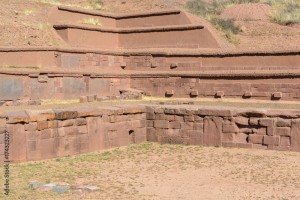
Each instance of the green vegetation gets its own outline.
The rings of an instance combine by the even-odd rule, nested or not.
[[[274,8],[271,14],[271,20],[275,22],[284,25],[288,25],[293,24],[300,23],[300,1],[295,2],[297,1],[289,0],[291,1],[283,1],[280,3],[274,3],[274,1],[272,1],[271,6],[272,4]]]
[[[211,1],[201,0],[191,0],[186,3],[186,9],[190,12],[194,14],[198,15],[206,19],[212,23],[218,30],[222,31],[227,39],[233,43],[237,45],[238,41],[235,35],[241,32],[241,27],[235,24],[233,19],[228,19],[224,20],[219,17],[220,13],[225,9],[236,4],[251,3],[263,3],[271,5],[273,7],[271,15],[271,19],[275,22],[283,25],[287,25],[296,23],[300,23],[300,1],[288,0],[215,0]]]
[[[86,24],[99,26],[102,26],[101,22],[97,19],[93,18],[86,18],[84,19],[79,23]]]

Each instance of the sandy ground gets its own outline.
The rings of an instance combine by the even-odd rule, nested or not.
[[[207,200],[258,199],[296,199],[300,199],[300,154],[292,152],[282,152],[259,150],[212,148],[196,146],[160,145],[152,143],[136,145],[114,149],[104,152],[45,161],[11,165],[11,196],[7,199],[32,199],[33,195],[37,199],[103,199],[121,200],[125,199],[166,200],[196,200],[203,199]],[[59,182],[66,182],[72,185],[82,185],[89,184],[96,185],[102,189],[98,192],[82,194],[54,194],[50,192],[38,192],[28,188],[28,180]],[[0,174],[0,181],[3,182],[3,173],[1,169]]]

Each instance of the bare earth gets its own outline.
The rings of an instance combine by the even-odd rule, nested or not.
[[[214,148],[195,146],[165,145],[160,145],[153,143],[145,143],[138,145],[134,145],[91,154],[52,160],[11,165],[11,196],[7,199],[32,199],[33,195],[37,199],[128,199],[171,200],[176,199],[189,200],[210,199],[215,200],[240,199],[300,199],[300,153],[258,150]],[[54,194],[50,192],[39,192],[28,188],[28,182],[33,180],[44,182],[64,182],[74,185],[90,184],[100,187],[100,191],[82,194]],[[2,187],[3,175],[0,173]]]

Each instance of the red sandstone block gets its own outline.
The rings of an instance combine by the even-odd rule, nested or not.
[[[81,134],[87,134],[88,133],[87,128],[87,126],[78,126],[78,133]]]
[[[49,129],[53,129],[58,128],[62,126],[62,122],[57,120],[53,120],[55,121],[48,121],[48,127]]]
[[[268,145],[274,145],[278,146],[279,144],[279,137],[277,136],[264,136],[263,143],[263,144]]]
[[[181,126],[180,122],[176,121],[172,122],[169,123],[169,128],[172,129],[180,129],[181,127]]]
[[[54,139],[50,138],[52,139],[44,139],[40,140],[38,149],[40,152],[42,160],[43,159],[48,159],[55,158],[56,156],[54,148]]]
[[[267,133],[267,128],[259,128],[257,134],[260,135],[266,135]]]
[[[222,135],[222,143],[233,143],[235,140],[235,135],[237,134],[233,133],[226,133]]]
[[[154,122],[154,126],[155,128],[159,128],[168,129],[169,127],[169,121],[165,120],[155,120]]]
[[[202,123],[204,122],[204,119],[197,115],[195,115],[194,114],[195,122]]]
[[[203,130],[204,128],[204,124],[202,123],[194,123],[193,125],[193,129],[196,130]]]
[[[198,110],[198,114],[202,116],[213,116],[228,117],[232,117],[232,115],[233,115],[231,110],[215,109],[206,108],[202,108]]]
[[[289,137],[280,137],[280,146],[290,146],[291,144],[291,138]]]
[[[48,128],[48,122],[46,121],[40,121],[38,122],[37,123],[37,130],[43,130]]]
[[[25,126],[25,131],[33,131],[37,130],[37,122],[31,122],[28,124],[23,125]]]
[[[0,134],[6,133],[5,132],[6,128],[4,127],[0,127]]]
[[[247,143],[248,134],[242,133],[237,133],[235,137],[235,141],[238,143]]]
[[[234,120],[236,124],[243,125],[249,125],[249,118],[240,116],[236,117],[235,116]]]
[[[23,123],[27,123],[29,122],[29,118],[27,114],[23,111],[13,111],[9,112],[6,112],[7,119],[8,119],[6,123],[9,124]]]
[[[194,122],[195,120],[194,115],[185,115],[184,117],[184,121],[187,122]]]
[[[194,128],[194,123],[192,122],[183,122],[179,123],[181,124],[181,129],[186,130],[193,130]]]
[[[188,130],[188,136],[192,138],[203,138],[203,130]]]
[[[132,127],[135,128],[142,128],[146,127],[146,120],[134,120],[130,123],[132,123]]]
[[[146,115],[147,120],[154,120],[156,115],[155,114],[154,112],[147,112]]]
[[[13,124],[11,125],[7,125],[7,129],[9,133],[10,150],[9,155],[10,153],[10,161],[19,162],[27,161],[26,160],[26,133],[24,129],[24,125],[20,124]]]
[[[68,119],[70,120],[66,120],[62,121],[62,127],[66,127],[73,126],[75,123],[75,119]]]
[[[75,121],[75,125],[78,126],[82,126],[87,124],[87,122],[85,118],[77,118]]]
[[[259,124],[262,126],[270,127],[274,125],[274,120],[270,118],[263,118],[259,120]]]
[[[235,125],[237,124],[223,124],[222,129],[223,133],[235,133],[239,132],[239,128]]]
[[[179,122],[183,122],[184,120],[183,116],[181,116],[175,115],[175,121]]]
[[[64,127],[64,131],[66,135],[77,135],[79,133],[78,128],[77,126],[72,126],[68,127]]]
[[[4,144],[4,134],[0,134],[0,144]],[[1,153],[1,152],[0,151],[0,153]]]
[[[255,118],[251,117],[249,121],[249,124],[252,125],[258,125],[259,123],[259,118]]]
[[[154,127],[154,121],[152,120],[147,120],[147,122],[145,123],[147,123],[146,127]],[[171,125],[170,124],[170,126],[171,126]]]
[[[291,127],[291,120],[279,118],[276,120],[276,126],[279,127]]]
[[[147,137],[147,141],[153,142],[157,142],[157,140],[156,129],[152,128],[148,128],[146,129]]]
[[[3,126],[7,125],[6,124],[6,118],[1,118],[0,116],[0,127]]]
[[[53,138],[54,137],[54,133],[53,129],[44,129],[43,131],[42,129],[40,136],[41,134],[41,139],[46,139]]]
[[[274,135],[283,136],[290,136],[290,134],[291,132],[289,127],[278,127],[274,128]]]
[[[263,142],[263,140],[264,136],[262,135],[250,134],[248,138],[249,142],[249,143],[258,144],[262,144]]]
[[[87,97],[87,101],[90,102],[96,101],[97,97],[97,95],[88,95]]]
[[[65,129],[63,128],[58,128],[57,130],[57,134],[55,134],[59,137],[65,137],[66,136]]]
[[[73,111],[67,110],[69,111],[63,110],[54,110],[55,114],[55,118],[58,120],[74,119],[78,117],[78,113],[77,111]]]
[[[267,135],[272,136],[274,135],[274,131],[275,127],[270,127],[272,126],[268,127],[267,128]]]
[[[167,120],[167,116],[164,114],[159,113],[155,115],[155,119],[158,120]]]

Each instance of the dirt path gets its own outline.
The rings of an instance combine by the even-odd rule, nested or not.
[[[161,145],[150,143],[145,143],[98,153],[45,161],[11,165],[11,194],[10,199],[31,199],[33,195],[37,199],[119,199],[127,199],[172,200],[176,199],[187,200],[210,199],[214,200],[241,199],[300,199],[300,153],[258,150],[214,148],[210,148],[195,146]],[[89,184],[100,186],[100,191],[82,194],[54,194],[50,192],[39,192],[28,189],[28,182],[32,180],[58,182],[66,182],[72,185]],[[0,181],[3,182],[3,173],[1,169],[0,174]]]

